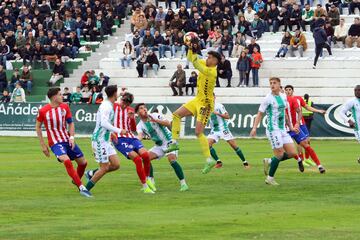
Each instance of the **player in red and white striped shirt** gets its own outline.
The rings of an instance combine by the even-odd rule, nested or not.
[[[70,109],[68,105],[64,103],[60,88],[52,88],[48,90],[47,95],[51,102],[40,109],[36,121],[36,130],[44,156],[50,157],[49,149],[45,143],[42,134],[42,124],[44,124],[47,133],[48,143],[52,151],[60,162],[64,164],[68,174],[72,179],[74,184],[79,188],[80,194],[87,197],[91,197],[91,193],[84,187],[81,181],[81,177],[83,176],[87,163],[80,148],[75,144],[74,139],[75,129]],[[78,165],[76,172],[70,160],[75,160]]]

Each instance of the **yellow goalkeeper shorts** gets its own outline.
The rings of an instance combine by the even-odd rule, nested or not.
[[[195,116],[197,121],[203,123],[204,126],[206,126],[210,117],[210,116],[214,109],[214,100],[212,99],[205,99],[203,100],[195,98],[191,100],[183,105],[183,106],[187,109]]]

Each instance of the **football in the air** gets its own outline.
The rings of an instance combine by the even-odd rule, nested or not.
[[[197,33],[193,32],[187,32],[184,36],[184,41],[185,45],[189,46],[190,44],[190,43],[194,42],[195,39],[198,39],[198,37]]]

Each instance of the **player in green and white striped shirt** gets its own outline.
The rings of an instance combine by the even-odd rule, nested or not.
[[[275,181],[274,176],[280,162],[292,158],[296,156],[296,152],[294,144],[290,136],[287,131],[286,126],[287,125],[290,131],[299,132],[299,129],[294,129],[288,117],[285,113],[285,110],[288,106],[287,96],[281,92],[281,79],[274,77],[269,80],[271,89],[271,93],[268,94],[260,105],[258,113],[254,122],[254,125],[250,134],[251,137],[255,137],[257,129],[261,121],[263,115],[265,112],[268,118],[266,133],[272,147],[274,155],[271,159],[264,159],[264,172],[267,177],[264,183],[271,185],[280,185]]]
[[[230,117],[224,106],[220,103],[215,102],[215,107],[213,112],[210,117],[211,131],[208,137],[208,141],[210,149],[211,156],[217,161],[215,168],[222,168],[222,163],[217,154],[213,146],[216,143],[221,139],[225,140],[231,146],[238,156],[242,161],[245,168],[250,167],[244,156],[241,150],[238,146],[228,126],[228,121],[227,121]]]
[[[168,143],[172,140],[172,135],[169,129],[171,125],[170,121],[166,120],[160,114],[156,113],[149,113],[144,103],[136,104],[135,111],[138,115],[140,119],[139,123],[137,124],[137,128],[138,138],[141,140],[147,136],[155,143],[155,146],[149,150],[149,154],[150,160],[159,159],[166,155],[168,159],[171,166],[174,170],[180,182],[180,191],[187,191],[189,188],[186,183],[183,171],[180,165],[177,160],[178,151],[168,152],[170,153],[165,153],[165,151],[168,147]],[[150,177],[152,178],[151,180],[154,184],[153,174],[153,170],[151,167]]]

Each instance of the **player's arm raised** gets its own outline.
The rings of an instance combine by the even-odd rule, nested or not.
[[[263,112],[259,111],[257,114],[256,118],[255,119],[253,127],[250,133],[251,138],[252,137],[256,137],[257,128],[260,123],[261,120],[263,116]]]
[[[36,122],[36,126],[35,127],[38,138],[40,142],[40,145],[42,149],[42,151],[46,157],[50,157],[50,153],[48,148],[44,141],[44,138],[43,137],[41,128],[42,124],[41,122],[37,120]]]
[[[303,107],[309,111],[316,113],[319,113],[324,115],[326,112],[326,110],[318,109],[315,108],[310,106],[307,104]]]
[[[194,51],[190,48],[195,48],[197,43],[192,43],[191,46],[188,51],[187,57],[190,62],[192,62],[193,66],[203,74],[206,75],[216,74],[216,70],[214,73],[213,72],[210,68],[206,66],[206,64],[205,60],[199,58],[197,54],[193,52]]]

